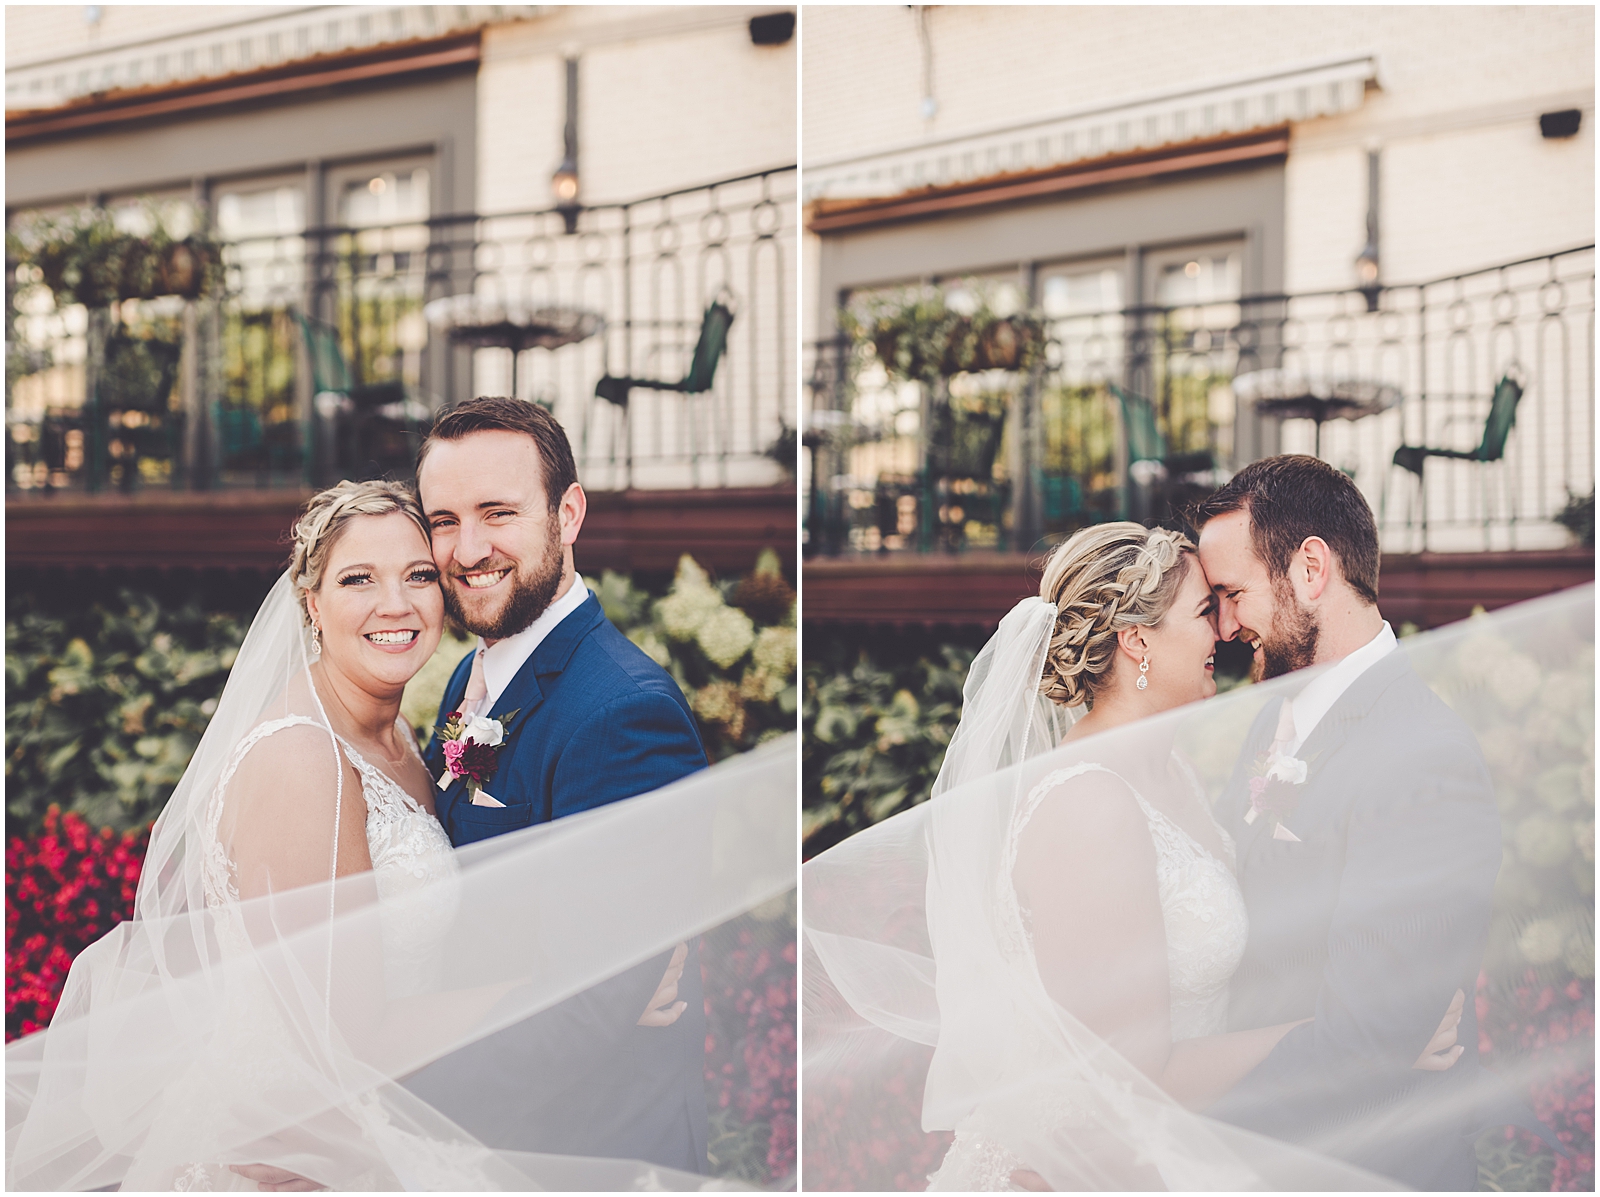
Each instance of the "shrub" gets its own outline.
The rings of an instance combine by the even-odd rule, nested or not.
[[[14,601],[6,623],[7,706],[5,726],[7,811],[14,824],[37,830],[51,804],[82,815],[90,825],[124,830],[147,826],[164,805],[183,772],[215,707],[248,622],[233,614],[202,611],[196,603],[169,608],[147,593],[123,588],[115,600],[72,608],[70,604]]]
[[[710,1124],[708,1151],[713,1176],[759,1186],[774,1186],[793,1177],[796,1160],[797,1031],[796,892],[792,891],[706,934],[701,951],[708,1032],[706,1046],[706,1082]]]
[[[806,662],[803,722],[802,774],[804,855],[809,858],[854,833],[927,799],[960,715],[963,683],[975,651],[960,645],[941,645],[936,658],[921,657],[882,665],[865,649],[844,669],[819,660]]]
[[[8,837],[6,851],[6,1042],[45,1027],[55,1011],[73,958],[118,923],[130,918],[149,830],[116,834],[109,827],[95,833],[81,815],[52,806],[45,813],[39,835]]]

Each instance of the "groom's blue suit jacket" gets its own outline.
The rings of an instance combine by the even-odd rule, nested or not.
[[[493,1148],[639,1159],[689,1171],[705,1170],[707,1122],[703,1077],[706,1026],[697,946],[692,944],[678,993],[688,1008],[670,1028],[636,1026],[668,965],[669,951],[523,1022],[487,1037],[408,1079],[407,1086]],[[497,719],[512,711],[494,778],[484,787],[504,808],[474,806],[461,779],[437,796],[438,816],[457,847],[653,791],[707,765],[696,723],[676,682],[610,623],[593,593],[540,643],[488,713]],[[462,701],[473,657],[469,653],[452,676],[440,708],[439,725]],[[451,1091],[464,1068],[475,1086],[471,1114],[453,1107]],[[435,740],[425,758],[434,777],[444,770],[442,746]],[[568,1078],[565,1085],[552,1086],[549,1077]],[[684,870],[702,862],[680,861]]]
[[[1274,738],[1281,702],[1269,702],[1256,721],[1237,769],[1217,808],[1218,819],[1238,841],[1240,881],[1250,920],[1247,947],[1230,990],[1230,1025],[1241,1030],[1312,1017],[1314,1022],[1292,1029],[1262,1063],[1207,1113],[1277,1138],[1303,1144],[1420,1189],[1457,1190],[1477,1187],[1473,1133],[1496,1120],[1497,1090],[1479,1064],[1474,992],[1489,925],[1491,897],[1501,860],[1501,832],[1492,783],[1472,732],[1411,669],[1404,652],[1395,650],[1357,678],[1313,730],[1296,756],[1308,763],[1308,776],[1283,824],[1300,842],[1274,838],[1268,817],[1246,825],[1249,769]],[[1440,1074],[1412,1069],[1459,987],[1468,996],[1457,1036],[1465,1052],[1454,1068]]]

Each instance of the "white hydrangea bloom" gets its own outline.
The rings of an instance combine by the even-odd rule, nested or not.
[[[773,626],[762,629],[756,639],[752,657],[758,667],[776,678],[787,678],[794,670],[797,660],[797,645],[795,628],[783,626]]]
[[[736,608],[723,606],[700,623],[696,638],[709,659],[722,668],[727,668],[744,656],[756,639],[754,624],[744,612]]]
[[[656,605],[656,614],[669,637],[685,641],[694,639],[704,624],[725,606],[720,593],[711,583],[707,574],[686,554],[681,557],[671,593]]]

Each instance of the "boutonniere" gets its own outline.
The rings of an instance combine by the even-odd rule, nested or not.
[[[1264,815],[1272,820],[1274,839],[1301,843],[1299,838],[1285,826],[1283,820],[1293,813],[1298,801],[1298,790],[1306,781],[1308,774],[1308,762],[1293,757],[1260,753],[1249,780],[1250,808],[1245,817],[1246,824],[1253,824],[1257,818]]]
[[[514,719],[518,711],[506,712],[499,720],[478,715],[465,720],[460,711],[452,712],[443,726],[435,728],[435,733],[441,740],[446,766],[437,783],[441,790],[448,788],[454,778],[467,778],[469,793],[476,794],[495,773],[499,751],[504,747],[505,725]]]

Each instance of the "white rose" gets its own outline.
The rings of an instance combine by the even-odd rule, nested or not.
[[[1309,773],[1305,762],[1296,758],[1279,756],[1274,758],[1269,762],[1265,776],[1270,779],[1297,785],[1304,783]]]
[[[503,727],[499,721],[481,716],[473,716],[466,724],[462,731],[461,739],[470,740],[477,744],[492,747],[500,745],[503,739]]]

